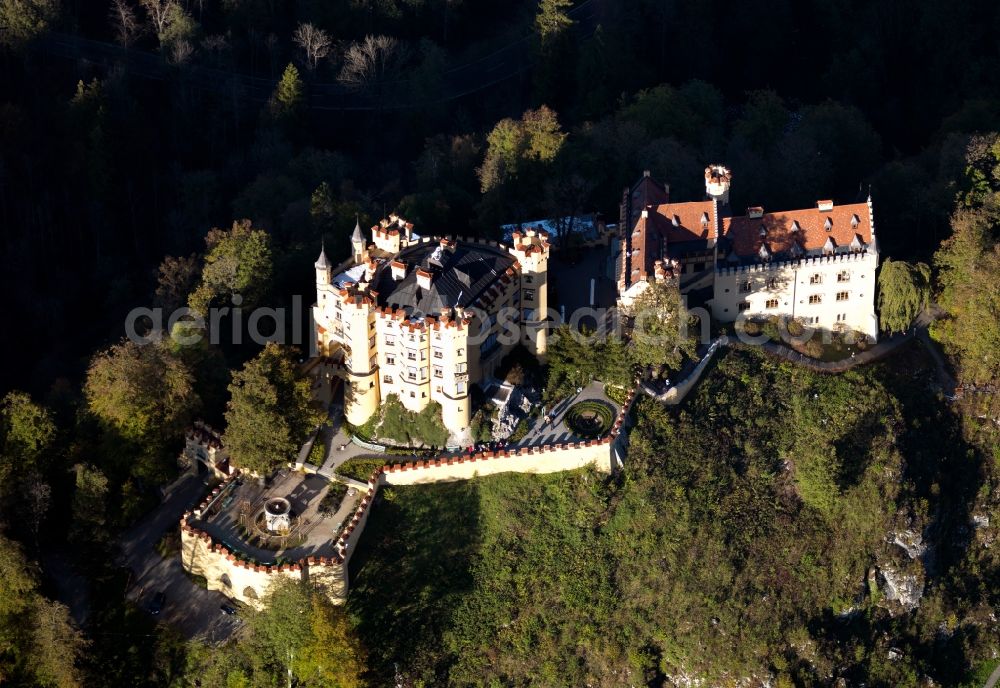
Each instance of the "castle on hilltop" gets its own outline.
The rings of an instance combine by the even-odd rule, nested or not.
[[[530,229],[515,233],[511,245],[479,240],[418,236],[404,219],[392,214],[371,229],[371,242],[364,237],[358,223],[352,237],[352,256],[339,266],[332,266],[323,250],[316,264],[317,303],[312,307],[318,353],[333,363],[345,381],[345,414],[350,424],[361,425],[370,418],[389,395],[395,394],[406,409],[419,412],[432,402],[441,403],[443,425],[456,436],[468,431],[471,418],[470,386],[491,378],[502,358],[519,343],[540,359],[546,352],[547,273],[550,247],[547,232]]]
[[[766,213],[762,207],[748,207],[745,215],[734,216],[729,207],[732,172],[720,164],[705,168],[705,200],[671,203],[669,188],[653,179],[648,170],[633,187],[625,189],[620,207],[620,234],[615,266],[619,305],[630,305],[650,282],[665,279],[676,280],[682,293],[710,307],[714,320],[731,323],[741,316],[757,319],[786,315],[808,325],[834,331],[856,331],[875,339],[878,332],[874,303],[878,253],[871,197],[861,203],[837,205],[831,200],[819,200],[813,208]]]

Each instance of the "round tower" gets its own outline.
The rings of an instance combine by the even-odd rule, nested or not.
[[[730,170],[725,166],[720,164],[714,164],[705,168],[705,185],[706,195],[710,200],[715,200],[721,205],[728,205],[732,174]]]

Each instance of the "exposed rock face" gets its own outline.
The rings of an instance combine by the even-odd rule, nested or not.
[[[918,607],[923,593],[924,583],[923,568],[918,566],[909,571],[904,571],[894,568],[890,565],[884,565],[876,569],[876,583],[883,596],[880,606],[884,606],[895,616],[901,613],[912,611]]]
[[[890,542],[899,547],[906,553],[910,560],[914,560],[923,557],[927,549],[927,545],[923,542],[922,533],[907,528],[906,530],[898,531],[890,535]]]

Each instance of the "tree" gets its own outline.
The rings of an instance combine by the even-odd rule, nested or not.
[[[334,606],[315,590],[311,596],[309,623],[312,634],[301,649],[296,673],[305,686],[317,688],[358,688],[364,684],[361,678],[366,669],[366,656],[360,641],[354,633],[344,608]]]
[[[7,393],[0,405],[0,445],[2,449],[3,463],[0,467],[0,484],[6,479],[5,469],[14,466],[21,468],[34,467],[55,438],[56,428],[49,411],[44,407],[33,402],[27,393],[16,391]]]
[[[166,256],[159,266],[154,301],[156,306],[163,309],[164,316],[168,316],[176,310],[187,303],[189,295],[198,283],[201,268],[199,258],[195,253],[185,257]]]
[[[1000,247],[995,228],[1000,222],[1000,206],[980,209],[958,209],[952,219],[952,236],[944,242],[935,256],[935,263],[939,270],[940,293],[937,302],[946,311],[947,317],[935,323],[931,331],[957,363],[960,382],[973,385],[995,384],[1000,375],[1000,289],[995,276],[1000,273]]]
[[[105,428],[112,431],[122,438],[152,452],[160,451],[166,443],[181,436],[201,403],[194,391],[192,374],[184,362],[172,354],[163,341],[145,344],[124,340],[123,342],[96,354],[90,362],[84,387],[84,391],[89,409]]]
[[[75,530],[89,541],[101,539],[107,517],[108,480],[104,473],[94,466],[83,464],[79,464],[74,467],[76,475],[76,484],[72,502],[73,524]]]
[[[113,0],[109,12],[109,19],[118,41],[124,48],[128,48],[139,35],[142,29],[141,24],[134,8],[127,0]]]
[[[0,45],[4,45],[10,48],[19,48],[47,30],[56,19],[59,12],[59,5],[58,0],[0,0]]]
[[[212,229],[206,237],[207,250],[198,287],[190,294],[188,304],[195,311],[205,315],[214,301],[224,295],[231,296],[238,294],[242,297],[242,306],[249,307],[256,305],[269,288],[273,268],[269,234],[265,231],[253,228],[249,220],[234,222],[230,230]]]
[[[647,369],[655,376],[669,369],[678,369],[685,356],[694,358],[698,344],[690,332],[696,321],[686,310],[676,284],[666,281],[651,282],[629,308],[622,309],[634,322],[629,350],[630,357],[635,364]]]
[[[535,20],[535,25],[543,46],[561,35],[573,24],[573,20],[568,16],[567,11],[572,5],[572,0],[540,0]]]
[[[270,101],[270,112],[276,119],[288,121],[293,120],[299,115],[304,104],[304,88],[297,68],[291,62],[286,67]]]
[[[902,261],[893,261],[886,258],[881,267],[879,277],[879,314],[881,330],[888,332],[899,332],[909,328],[918,314],[927,306],[930,296],[930,282],[931,274],[929,266],[923,263],[912,264]]]
[[[323,420],[323,413],[313,404],[310,379],[299,376],[289,351],[273,343],[268,343],[260,354],[246,363],[242,370],[235,373],[229,388],[231,396],[225,415],[227,427],[223,440],[237,466],[245,470],[266,475],[293,459],[305,438]]]
[[[482,166],[477,170],[481,185],[481,190],[485,193],[522,174],[530,162],[551,163],[560,151],[567,136],[562,130],[555,112],[543,105],[538,110],[527,110],[519,121],[506,118],[497,123],[487,138],[487,149]]]
[[[310,70],[314,70],[320,61],[328,55],[332,44],[329,34],[310,23],[302,23],[297,28],[293,36],[295,43],[304,51],[306,58],[306,62]]]
[[[74,627],[70,619],[68,609],[62,604],[39,597],[35,605],[32,630],[33,640],[32,662],[35,675],[39,685],[55,688],[75,688],[82,685],[81,676],[75,662],[81,657],[87,643],[80,631]]]
[[[362,41],[353,43],[344,51],[343,64],[338,80],[342,83],[359,89],[378,84],[393,67],[400,56],[399,44],[396,39],[388,36],[367,35]]]

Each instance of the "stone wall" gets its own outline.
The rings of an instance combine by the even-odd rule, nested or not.
[[[426,483],[455,481],[508,472],[543,474],[577,469],[591,465],[603,472],[611,472],[611,444],[613,440],[610,436],[601,440],[536,447],[522,448],[518,450],[478,453],[471,456],[449,457],[403,464],[388,465],[383,469],[382,483],[392,485],[410,485]]]

